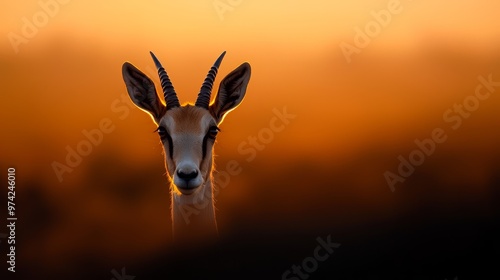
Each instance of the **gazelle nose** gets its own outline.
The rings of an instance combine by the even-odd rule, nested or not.
[[[187,182],[197,177],[198,175],[198,171],[195,169],[187,170],[183,169],[179,169],[177,172],[178,177],[181,179],[186,181]]]

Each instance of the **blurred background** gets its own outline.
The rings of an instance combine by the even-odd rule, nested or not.
[[[280,279],[284,272],[313,254],[319,236],[342,245],[309,276],[313,279],[472,279],[498,265],[498,233],[500,170],[499,124],[500,86],[483,86],[480,92],[492,94],[482,100],[473,97],[482,78],[500,82],[500,3],[485,0],[475,1],[249,1],[245,0],[127,1],[30,0],[1,2],[0,58],[2,86],[1,103],[1,177],[5,181],[8,166],[17,168],[17,275],[24,279],[62,279],[112,279],[123,268],[137,279],[178,279],[195,279],[228,276],[238,279]],[[148,51],[154,51],[169,72],[181,102],[193,102],[209,68],[222,51],[228,51],[215,84],[245,60],[252,64],[252,77],[244,102],[224,119],[215,149],[217,170],[222,173],[230,160],[240,164],[242,172],[230,178],[215,200],[221,241],[216,245],[202,248],[178,248],[172,243],[169,194],[162,151],[152,120],[130,102],[121,75],[121,65],[128,60],[159,83]],[[437,127],[447,136],[411,175],[390,187],[385,174],[398,174],[401,156],[406,159],[418,148],[414,141],[429,138]],[[280,130],[267,135],[277,111],[293,115]],[[86,134],[99,130],[103,121],[110,128],[91,146]],[[6,240],[0,242],[2,271],[6,262]],[[78,149],[86,155],[67,156]],[[6,202],[7,190],[3,184],[2,200]],[[258,146],[251,144],[251,137],[257,138]]]

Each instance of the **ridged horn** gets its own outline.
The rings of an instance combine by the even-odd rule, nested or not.
[[[199,93],[198,96],[197,100],[195,104],[196,106],[208,109],[210,101],[213,84],[222,61],[226,53],[226,51],[224,51],[219,57],[211,68],[205,80],[204,81]]]
[[[158,73],[163,91],[166,104],[166,109],[168,110],[177,107],[181,106],[180,105],[177,95],[168,75],[166,71],[157,58],[154,54],[154,53],[150,51],[150,53],[158,71]]]

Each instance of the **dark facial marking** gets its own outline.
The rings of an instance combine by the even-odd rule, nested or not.
[[[211,125],[203,139],[202,148],[202,159],[204,159],[206,155],[207,151],[207,148],[208,140],[215,141],[215,139],[217,135],[220,130],[217,126],[213,125]]]
[[[167,130],[163,127],[161,126],[157,128],[157,129],[155,132],[157,131],[159,135],[162,142],[168,141],[169,149],[169,154],[170,158],[173,158],[173,142],[171,137]]]

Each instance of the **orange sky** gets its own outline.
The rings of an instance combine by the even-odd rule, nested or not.
[[[153,65],[147,52],[152,49],[166,66],[182,101],[193,101],[206,71],[223,49],[228,51],[217,81],[243,61],[250,61],[254,70],[247,97],[242,105],[227,118],[223,128],[227,131],[224,141],[229,154],[234,154],[238,144],[267,125],[272,116],[272,109],[286,107],[299,117],[276,141],[276,145],[285,150],[293,149],[297,156],[321,155],[324,151],[340,157],[358,153],[372,145],[396,143],[417,137],[442,122],[442,112],[473,90],[478,75],[488,73],[499,57],[497,50],[500,43],[499,3],[491,1],[401,1],[402,13],[392,16],[391,22],[358,54],[352,55],[353,63],[347,63],[339,47],[340,42],[353,43],[356,27],[364,28],[373,18],[370,12],[385,9],[390,1],[243,1],[220,15],[214,6],[215,1],[75,1],[57,5],[58,11],[15,53],[8,36],[11,32],[22,35],[23,17],[31,20],[44,10],[37,1],[7,2],[0,11],[3,23],[0,29],[5,38],[0,45],[0,56],[5,66],[1,70],[5,79],[2,99],[5,109],[0,113],[4,119],[14,115],[13,121],[3,124],[11,133],[2,135],[2,142],[12,146],[15,153],[6,152],[7,159],[17,161],[35,156],[45,162],[64,157],[66,145],[73,145],[81,140],[81,130],[95,128],[102,118],[112,118],[118,130],[110,136],[110,143],[123,137],[151,141],[148,132],[154,129],[148,117],[131,106],[129,115],[123,122],[111,109],[111,104],[125,92],[120,71],[121,64],[128,60],[150,74]],[[27,132],[48,147],[46,151],[40,151],[38,142],[21,136]],[[269,155],[280,154],[279,150],[269,149]],[[129,145],[120,142],[124,147],[118,149],[131,150]],[[123,104],[130,106],[130,102],[125,99]],[[42,3],[59,3],[47,0]]]
[[[200,1],[85,1],[66,0],[67,4],[59,4],[55,15],[40,29],[40,33],[26,49],[35,48],[55,35],[63,35],[78,38],[94,37],[94,43],[115,45],[134,42],[136,46],[157,43],[163,43],[173,50],[199,50],[199,43],[211,49],[228,48],[238,45],[257,46],[267,42],[280,46],[293,43],[295,48],[311,47],[315,48],[351,36],[353,27],[365,25],[371,18],[370,12],[385,9],[390,1],[316,1],[312,2],[300,1],[233,1],[236,5],[229,10],[218,13],[213,3],[229,3],[225,0],[217,1],[210,0]],[[463,37],[473,36],[475,45],[488,44],[494,36],[498,35],[500,24],[496,18],[500,4],[492,1],[401,1],[402,12],[394,16],[393,21],[380,40],[384,45],[401,44],[418,40],[419,33],[432,31],[445,33],[450,36]],[[0,28],[1,33],[17,32],[21,29],[23,16],[30,19],[43,9],[37,1],[5,2],[0,14],[4,22]],[[52,1],[46,0],[41,3]]]
[[[1,114],[18,114],[17,121],[6,124],[8,128],[19,131],[21,125],[51,141],[61,139],[61,144],[78,140],[78,132],[110,114],[109,106],[124,90],[120,75],[121,62],[128,60],[145,70],[152,65],[147,51],[154,50],[168,68],[182,101],[192,101],[209,66],[222,50],[229,51],[220,74],[224,75],[244,60],[252,63],[254,71],[247,99],[225,125],[236,126],[241,118],[254,120],[241,134],[240,139],[263,126],[270,119],[272,107],[288,106],[302,117],[286,132],[293,136],[297,132],[309,141],[320,141],[319,147],[330,144],[339,145],[364,141],[366,132],[352,125],[373,122],[389,131],[401,120],[421,118],[421,106],[436,106],[437,113],[455,102],[457,93],[449,84],[457,79],[454,74],[425,63],[433,53],[443,50],[452,60],[469,56],[476,65],[495,55],[500,36],[500,23],[497,19],[498,3],[490,1],[475,2],[469,1],[402,1],[403,11],[393,17],[391,23],[358,55],[354,55],[352,64],[346,63],[338,45],[343,41],[353,44],[354,27],[363,27],[373,19],[369,12],[384,9],[389,1],[319,1],[244,1],[220,15],[211,1],[85,1],[72,1],[58,6],[58,12],[25,44],[20,45],[16,55],[8,39],[0,45],[1,56],[7,67],[2,70],[6,76],[7,93],[2,95],[3,103],[11,104]],[[38,1],[6,2],[0,14],[3,20],[0,32],[21,34],[23,16],[31,19],[43,10]],[[421,87],[405,89],[413,100],[411,106],[401,107],[407,97],[400,97],[398,90],[389,88],[391,83]],[[331,133],[320,133],[314,123],[321,118],[328,118],[334,128]],[[50,125],[30,125],[33,116],[27,110],[40,114],[42,120],[50,120]],[[440,94],[449,95],[429,104],[426,97],[441,86]],[[482,69],[478,73],[464,74],[462,81],[472,88],[476,76]],[[381,84],[378,94],[366,93],[368,82]],[[343,140],[331,139],[338,131],[346,131],[351,136]],[[411,83],[411,78],[416,75],[432,84]],[[392,82],[387,77],[401,75],[399,81]],[[390,76],[382,77],[369,75],[371,71]],[[15,145],[20,140],[16,137],[6,141]],[[139,116],[128,121],[150,121]],[[385,69],[376,69],[379,64],[385,64]],[[23,82],[28,75],[32,82]],[[89,108],[81,112],[74,109]],[[444,78],[432,79],[437,75]]]

